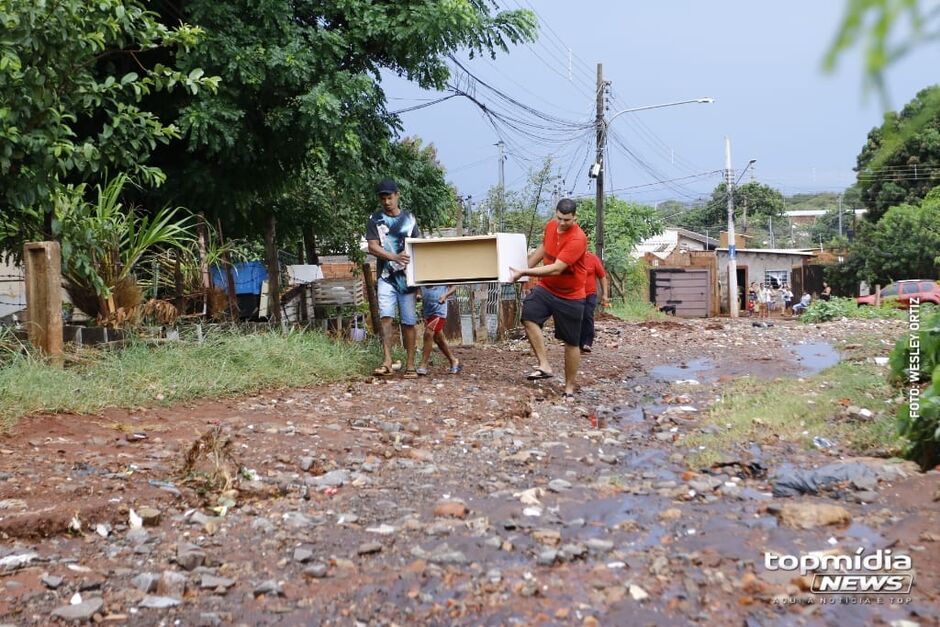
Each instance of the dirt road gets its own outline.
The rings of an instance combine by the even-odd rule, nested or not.
[[[893,340],[902,330],[896,323],[851,321],[812,326],[785,322],[759,329],[746,320],[627,323],[608,318],[600,321],[596,351],[583,360],[582,388],[574,404],[561,400],[562,380],[524,381],[533,360],[524,341],[456,349],[466,368],[454,377],[439,363],[421,380],[377,379],[181,407],[110,411],[100,416],[56,416],[27,418],[0,442],[0,622],[21,625],[90,620],[132,625],[575,624],[936,624],[940,613],[940,473],[918,474],[909,464],[847,459],[839,444],[818,449],[793,442],[742,442],[721,454],[729,465],[704,469],[692,467],[686,437],[703,429],[699,417],[735,377],[806,377],[835,362],[846,339],[865,334]],[[798,556],[821,550],[854,555],[858,548],[911,556],[914,584],[911,594],[848,596],[810,593],[813,576],[766,568],[764,552]],[[822,496],[773,497],[774,480],[788,467],[806,470],[832,464],[862,463],[872,471]],[[855,359],[888,354],[876,348],[856,348]],[[552,346],[552,359],[560,372],[561,350]],[[190,483],[179,475],[189,455]]]

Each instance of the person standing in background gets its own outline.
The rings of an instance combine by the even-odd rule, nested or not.
[[[602,262],[595,254],[588,251],[585,255],[584,260],[586,273],[585,284],[585,306],[580,338],[580,347],[581,353],[591,353],[595,334],[595,324],[594,319],[596,307],[599,299],[601,307],[609,307],[609,284],[605,269]],[[597,285],[598,278],[601,283],[600,297],[598,300]]]

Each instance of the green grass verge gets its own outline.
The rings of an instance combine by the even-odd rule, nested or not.
[[[666,318],[665,314],[658,311],[650,302],[639,299],[631,299],[620,301],[614,301],[607,312],[623,320],[630,321],[635,321],[658,320]]]
[[[869,363],[842,362],[820,374],[800,380],[794,379],[761,380],[748,377],[734,381],[723,388],[722,400],[713,406],[699,424],[703,428],[711,424],[719,429],[714,433],[693,433],[684,440],[692,450],[689,460],[692,468],[705,467],[722,460],[739,444],[749,442],[764,444],[795,442],[811,448],[814,436],[821,436],[858,454],[899,453],[901,443],[896,431],[893,405],[886,405],[886,401],[897,395],[887,382],[887,370]],[[875,412],[875,417],[868,421],[836,420],[845,405],[855,405]]]
[[[907,313],[905,309],[899,309],[889,302],[878,307],[870,306],[859,307],[854,298],[833,297],[830,301],[817,300],[812,302],[809,308],[799,318],[800,322],[810,323],[827,322],[844,318],[851,319],[902,319],[906,317]]]
[[[92,413],[108,407],[133,407],[175,403],[200,398],[214,398],[282,387],[300,387],[348,379],[368,372],[379,357],[375,347],[334,341],[317,332],[271,332],[247,334],[232,332],[209,334],[202,343],[188,341],[172,342],[157,346],[136,344],[117,351],[84,351],[79,362],[58,370],[32,357],[14,356],[0,370],[0,429],[8,429],[22,416],[37,413]]]

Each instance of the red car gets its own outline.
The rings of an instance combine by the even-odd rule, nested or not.
[[[892,301],[897,307],[908,308],[911,298],[918,298],[920,304],[929,302],[940,305],[940,285],[931,280],[903,280],[890,284],[881,289],[881,302]],[[857,306],[875,305],[875,294],[857,297]]]

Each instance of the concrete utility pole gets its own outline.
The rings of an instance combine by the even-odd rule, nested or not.
[[[731,165],[731,147],[730,138],[725,137],[725,167],[727,194],[727,213],[728,253],[729,257],[728,264],[729,317],[737,319],[738,315],[736,260],[736,244],[734,222],[734,177]]]
[[[602,64],[598,62],[597,67],[596,120],[596,162],[600,167],[595,181],[596,187],[595,201],[596,211],[595,246],[596,255],[599,259],[604,260],[604,172],[606,167],[603,161],[603,156],[606,139],[606,133],[604,117],[604,91],[603,68]]]
[[[842,211],[843,213],[842,204],[842,194],[840,194],[838,198],[838,231],[840,238],[843,234],[843,230]]]
[[[771,246],[771,248],[775,248],[775,238],[773,228],[772,215],[768,216],[769,222],[769,231]]]
[[[506,198],[505,193],[505,168],[504,166],[506,158],[505,153],[505,143],[501,140],[496,144],[499,149],[499,204],[497,216],[497,231],[502,231],[503,227],[503,220],[505,209]]]

